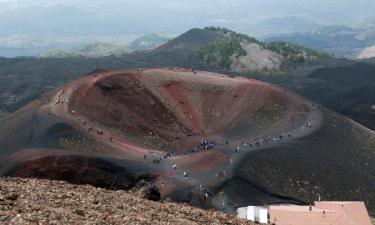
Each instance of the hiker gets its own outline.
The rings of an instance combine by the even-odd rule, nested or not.
[[[201,148],[205,150],[212,149],[214,146],[214,142],[210,140],[206,139],[203,139],[200,144]]]
[[[173,164],[172,167],[175,171],[177,169],[177,165],[175,164]]]
[[[240,147],[238,145],[235,150],[236,153],[239,153]]]
[[[188,181],[188,174],[185,170],[183,173],[186,181],[187,179]]]
[[[198,189],[199,191],[203,191],[204,190],[203,185],[204,184],[199,184],[199,188]]]
[[[225,211],[225,202],[226,201],[222,200],[222,205],[221,203],[220,211]]]
[[[113,137],[111,136],[109,138],[111,143],[112,141],[113,143]]]

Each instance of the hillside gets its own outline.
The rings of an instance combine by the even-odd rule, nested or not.
[[[131,43],[130,48],[133,50],[137,51],[148,50],[156,48],[170,40],[170,38],[164,37],[157,34],[148,34],[150,35],[145,35],[138,38]]]
[[[159,52],[165,52],[177,50],[182,50],[186,51],[193,52],[200,50],[201,48],[213,43],[214,42],[219,41],[224,39],[224,35],[220,33],[214,31],[199,29],[195,28],[197,29],[192,29],[173,39],[169,41],[163,45],[155,49],[154,51]]]
[[[129,49],[121,45],[107,42],[93,42],[75,50],[69,50],[53,49],[41,54],[41,57],[48,58],[57,58],[78,57],[100,57],[112,55],[119,55],[129,53]]]
[[[375,110],[373,109],[375,94],[375,76],[373,76],[375,69],[375,61],[371,59],[369,60],[356,61],[346,60],[329,60],[325,62],[310,63],[290,69],[287,76],[282,76],[256,75],[252,74],[246,75],[249,77],[266,81],[282,86],[319,103],[339,113],[344,115],[369,128],[375,130]]]
[[[211,66],[224,68],[239,72],[258,71],[279,71],[281,66],[288,63],[303,62],[307,60],[316,60],[330,58],[331,55],[286,42],[280,41],[273,43],[260,42],[254,38],[224,28],[209,27],[202,29],[193,29],[173,39],[166,38],[159,35],[153,34],[146,35],[138,38],[131,43],[129,47],[119,44],[108,42],[93,42],[79,48],[63,50],[58,48],[49,50],[39,55],[45,58],[87,57],[99,57],[113,55],[120,55],[128,53],[133,50],[140,51],[153,49],[155,53],[177,51],[184,51],[190,54],[198,54],[204,62]]]
[[[208,27],[204,29],[193,29],[162,46],[156,49],[156,51],[172,51],[178,49],[198,53],[203,62],[211,67],[218,68],[223,68],[235,72],[252,72],[256,71],[281,72],[284,66],[291,63],[302,63],[306,61],[312,61],[330,58],[330,55],[289,43],[283,42],[276,42],[268,44],[259,41],[254,38],[223,28]]]
[[[353,59],[357,58],[360,52],[375,43],[374,27],[364,28],[364,26],[358,26],[358,28],[347,27],[345,26],[325,25],[327,26],[320,26],[305,32],[296,32],[285,34],[282,33],[278,34],[270,34],[263,39],[267,42],[284,41],[296,44],[333,54],[339,57],[345,57]]]
[[[253,224],[246,221],[240,220],[232,216],[214,211],[206,211],[181,204],[153,202],[140,197],[139,193],[135,193],[124,191],[112,191],[87,185],[82,186],[69,184],[64,182],[32,179],[9,178],[3,177],[0,180],[1,189],[0,192],[0,224],[39,224],[43,221],[46,224],[158,224],[174,224],[178,225],[209,224],[227,224],[240,225]]]

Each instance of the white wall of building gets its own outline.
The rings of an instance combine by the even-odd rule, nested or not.
[[[259,206],[249,206],[247,207],[242,207],[237,209],[237,217],[240,218],[249,220],[255,222],[266,224],[268,224],[268,208]]]
[[[257,222],[261,223],[268,224],[268,209],[266,208],[261,207],[263,208],[259,208],[259,220]]]
[[[243,219],[247,219],[247,207],[240,207],[242,208],[237,208],[237,217]]]
[[[247,219],[252,221],[256,221],[256,219],[255,206],[248,206],[247,209]]]

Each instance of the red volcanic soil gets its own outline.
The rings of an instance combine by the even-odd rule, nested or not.
[[[204,173],[205,172],[212,170],[212,168],[219,167],[228,163],[229,159],[229,157],[222,153],[220,152],[210,151],[208,152],[204,152],[200,154],[194,154],[190,156],[189,155],[189,160],[184,159],[182,160],[175,160],[175,161],[179,166],[180,169],[185,170],[192,172]]]
[[[310,109],[298,98],[287,94],[281,89],[262,82],[240,78],[231,78],[222,75],[204,72],[195,73],[180,70],[166,69],[152,69],[140,71],[131,71],[109,72],[85,78],[85,82],[74,91],[69,101],[69,111],[73,111],[77,115],[110,130],[115,139],[122,139],[136,146],[170,152],[184,152],[194,150],[201,139],[208,137],[219,143],[223,143],[227,140],[233,142],[291,131],[301,125]]]
[[[38,108],[30,120],[25,121],[25,132],[22,148],[17,149],[6,158],[3,169],[9,175],[67,180],[73,183],[86,183],[114,188],[130,187],[144,177],[158,187],[162,198],[169,197],[176,201],[196,202],[198,206],[210,206],[210,200],[205,198],[201,189],[197,194],[196,186],[202,185],[213,190],[235,175],[235,168],[244,158],[245,154],[305,136],[319,127],[319,112],[307,101],[280,88],[263,82],[241,78],[232,78],[220,74],[182,69],[156,69],[116,71],[100,70],[65,85],[49,101]],[[215,142],[214,149],[204,150],[199,146],[203,138]],[[315,126],[305,127],[313,121]],[[32,151],[18,151],[26,149],[37,149]],[[16,133],[10,137],[19,137]],[[55,142],[49,140],[54,137]]]

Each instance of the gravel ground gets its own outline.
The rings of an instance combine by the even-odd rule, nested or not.
[[[61,181],[56,181],[2,177],[0,180],[0,224],[114,224],[193,224],[251,224],[249,222],[237,219],[235,217],[215,211],[207,211],[191,207],[183,204],[154,202],[139,197],[141,192],[132,193],[127,191],[114,191],[98,188],[88,185],[74,185]]]

